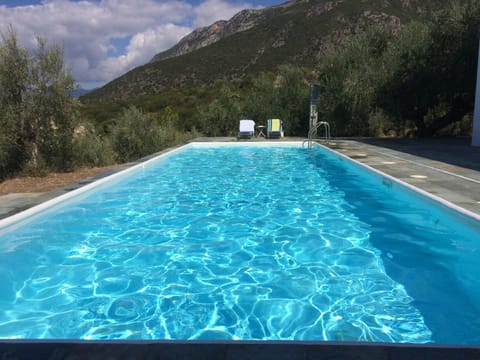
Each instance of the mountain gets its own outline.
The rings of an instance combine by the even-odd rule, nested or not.
[[[218,21],[211,25],[197,29],[180,40],[176,45],[169,49],[154,56],[151,62],[155,62],[182,55],[212,44],[228,36],[241,31],[247,30],[255,26],[260,21],[265,10],[254,10],[248,9],[240,12],[227,21],[224,20]]]
[[[272,71],[282,64],[289,64],[310,67],[316,63],[326,46],[342,44],[348,36],[362,31],[372,24],[388,28],[395,32],[404,24],[412,20],[428,16],[433,11],[443,6],[448,0],[339,0],[335,1],[317,0],[293,0],[280,5],[257,10],[243,10],[227,21],[219,21],[209,26],[195,30],[170,49],[154,56],[150,62],[131,71],[81,98],[85,102],[92,102],[131,98],[156,93],[165,89],[193,85],[209,84],[217,80],[227,80],[240,78],[263,71]]]

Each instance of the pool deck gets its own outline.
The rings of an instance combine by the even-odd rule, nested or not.
[[[342,154],[454,204],[475,214],[480,216],[480,147],[474,147],[470,145],[470,139],[366,139],[333,139],[329,142],[321,141],[318,142]],[[16,193],[0,196],[0,220],[92,182],[145,160],[144,158],[136,162],[125,164],[105,172],[47,193]],[[285,138],[278,140],[266,140],[262,138],[255,138],[248,140],[241,140],[247,143],[262,141],[274,142],[281,141],[303,141],[303,138]],[[194,140],[200,142],[214,142],[218,141],[237,142],[236,138],[201,138]],[[154,154],[148,158],[158,155]]]

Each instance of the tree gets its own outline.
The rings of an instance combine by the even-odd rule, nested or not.
[[[26,157],[24,140],[28,131],[28,124],[26,124],[27,113],[26,104],[29,85],[29,61],[27,49],[19,46],[14,30],[10,26],[8,35],[1,33],[2,43],[0,47],[0,128],[3,130],[0,134],[0,179],[5,177],[8,173],[19,170]]]
[[[75,82],[69,71],[65,66],[63,59],[63,49],[57,45],[47,48],[45,39],[37,38],[37,51],[32,61],[31,69],[32,75],[31,100],[32,112],[29,117],[35,133],[34,142],[38,147],[40,155],[49,167],[62,170],[70,168],[74,120],[77,113],[77,105],[72,98],[72,93],[75,87]],[[33,153],[29,160],[36,161]]]
[[[281,66],[278,77],[274,87],[275,104],[278,115],[282,120],[285,133],[291,136],[306,136],[308,131],[309,117],[309,84],[305,79],[304,73],[300,68],[285,66]]]
[[[331,123],[336,135],[363,136],[372,134],[376,131],[370,128],[369,118],[375,110],[374,96],[376,90],[386,76],[386,67],[383,61],[392,41],[393,36],[391,32],[380,27],[373,26],[365,31],[352,37],[340,48],[331,48],[326,51],[319,64],[318,69],[320,76],[318,81],[320,89],[319,94],[319,117]]]
[[[225,85],[221,87],[221,88],[217,96],[206,106],[200,110],[200,122],[204,133],[209,136],[233,136],[237,134],[238,130],[238,123],[240,115],[240,103],[238,94],[231,90],[229,86]]]
[[[383,86],[378,89],[377,98],[378,103],[387,113],[404,121],[410,120],[414,122],[417,136],[432,136],[446,126],[460,120],[466,115],[473,111],[478,43],[480,32],[480,2],[471,0],[460,3],[455,2],[446,10],[440,13],[436,17],[422,33],[414,30],[420,26],[413,24],[404,31],[411,34],[410,43],[405,43],[396,53],[396,65],[391,77]]]
[[[0,125],[4,132],[0,139],[1,154],[0,159],[0,178],[4,177],[9,173],[27,168],[33,172],[43,171],[45,167],[57,170],[65,170],[69,168],[71,157],[71,143],[73,135],[73,123],[75,119],[77,105],[71,96],[75,83],[63,60],[63,51],[61,47],[55,45],[49,48],[45,40],[37,38],[37,51],[31,55],[27,49],[19,45],[16,34],[13,28],[9,27],[7,34],[1,33],[0,56]]]
[[[156,118],[150,114],[146,114],[132,105],[127,108],[115,119],[111,134],[111,142],[116,155],[117,161],[122,162],[131,161],[136,159],[156,152],[167,146],[164,144],[168,141],[168,134],[166,128],[171,125],[166,123],[175,119],[175,116],[171,109],[167,109],[165,117]],[[165,121],[166,125],[161,125],[161,121]]]
[[[250,80],[248,84],[244,88],[243,100],[241,108],[242,117],[248,119],[253,119],[256,123],[265,125],[267,118],[278,118],[281,116],[277,112],[276,98],[274,88],[274,83],[276,75],[272,73],[262,73]]]
[[[103,166],[113,164],[115,156],[110,140],[106,137],[99,134],[93,124],[84,121],[83,123],[77,125],[75,129],[72,144],[72,158],[74,166],[78,167],[89,166]]]
[[[250,86],[245,86],[246,92],[241,110],[243,117],[254,119],[258,123],[265,123],[268,118],[279,118],[282,120],[285,133],[291,136],[306,136],[308,129],[309,96],[308,98],[309,85],[305,78],[305,74],[303,70],[297,67],[285,66],[281,66],[277,73],[262,73],[252,80]]]

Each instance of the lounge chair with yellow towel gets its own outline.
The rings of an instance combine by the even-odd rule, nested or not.
[[[267,122],[267,138],[279,138],[283,136],[283,130],[282,121],[279,119],[268,119]]]

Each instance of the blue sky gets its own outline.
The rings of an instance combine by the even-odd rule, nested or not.
[[[5,33],[9,24],[13,26],[22,45],[30,49],[34,49],[36,36],[44,37],[51,43],[63,45],[65,59],[79,85],[84,88],[91,88],[103,85],[133,68],[146,63],[158,52],[168,49],[196,28],[209,25],[219,20],[227,20],[239,11],[248,8],[260,8],[285,2],[285,0],[0,0],[0,32]]]

